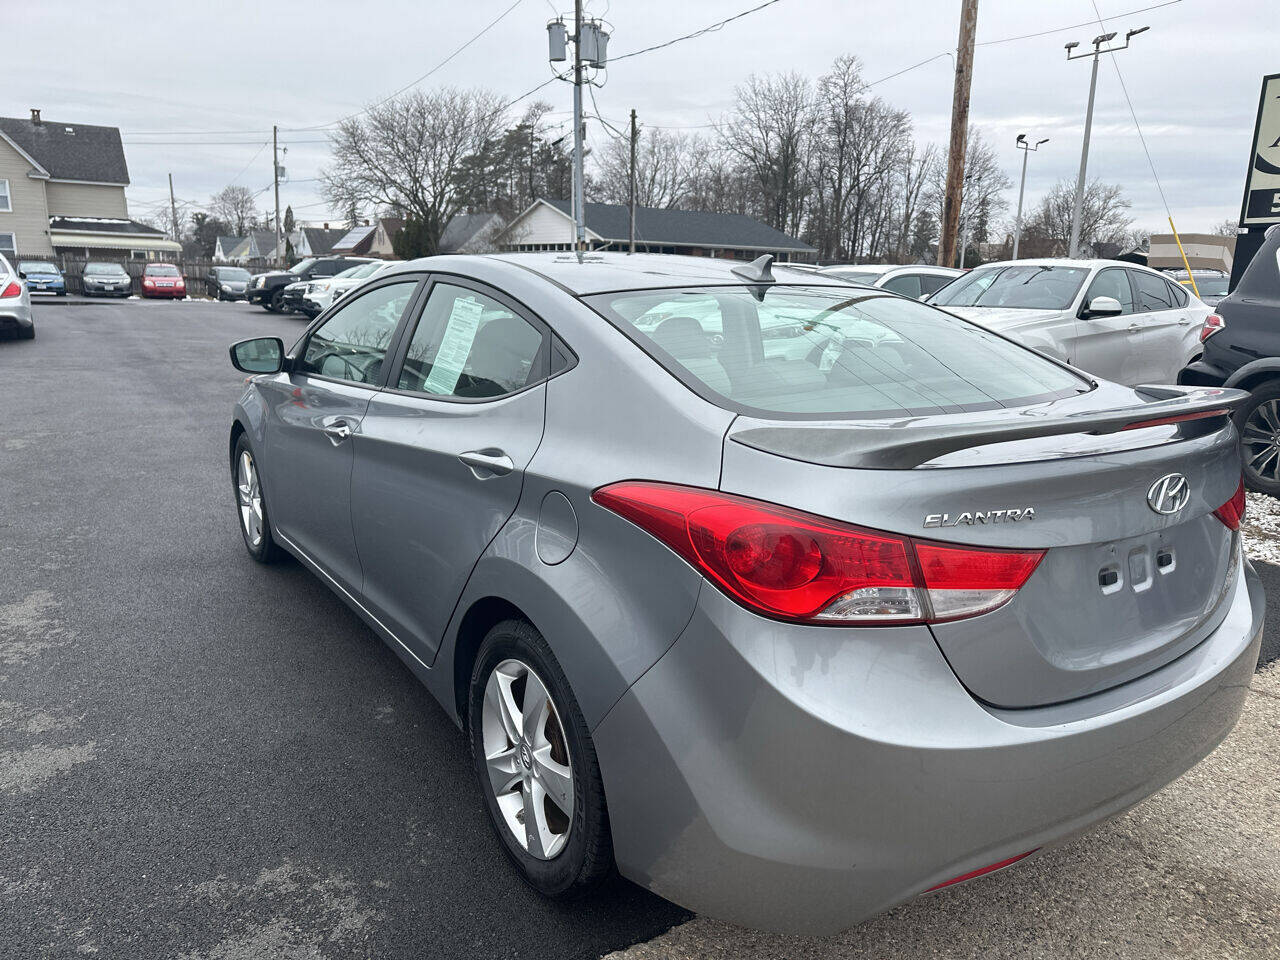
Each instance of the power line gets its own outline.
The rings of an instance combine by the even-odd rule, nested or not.
[[[1112,52],[1110,58],[1119,81],[1142,146],[1167,215],[1172,223],[1171,212],[1140,124],[1126,86],[1117,60]],[[1097,24],[1105,30],[1106,25],[1101,15],[1095,0],[1090,0],[1095,11]],[[1111,19],[1115,19],[1126,14],[1121,14]]]
[[[765,0],[767,1],[713,24],[682,36],[674,38],[668,41],[615,57],[609,59],[610,64],[614,63],[660,49],[719,30],[728,24],[781,1],[779,0]]]
[[[865,87],[869,88],[897,77],[939,59],[943,57],[950,57],[954,60],[954,54],[949,51],[945,51],[884,77],[866,84]]]
[[[525,0],[516,0],[501,13],[478,32],[458,47],[446,57],[425,73],[388,96],[359,110],[331,122],[311,127],[297,128],[302,131],[317,130],[335,126],[345,121],[369,112],[389,102],[434,74],[450,62],[500,22]]]
[[[999,44],[1038,37],[1080,28],[1090,26],[1095,22],[1101,22],[1100,18],[1098,21],[1090,21],[1033,33],[994,40],[977,42],[975,46],[982,46]],[[1166,0],[1164,2],[1112,15],[1110,19],[1117,19],[1165,7],[1182,2],[1182,0]],[[1097,12],[1096,4],[1094,4],[1095,12]]]

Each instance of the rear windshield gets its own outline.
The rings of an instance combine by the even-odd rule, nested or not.
[[[1070,306],[1089,271],[1083,268],[1025,264],[976,269],[943,288],[929,301],[941,306],[969,306],[1038,309],[1065,309]]]
[[[153,264],[147,266],[144,272],[146,276],[176,277],[181,275],[176,266],[165,264]]]
[[[768,415],[866,417],[959,412],[1013,406],[1062,397],[1090,389],[1087,383],[1067,370],[976,325],[917,302],[871,290],[788,286],[767,289],[760,301],[749,287],[633,291],[592,296],[586,301],[697,392],[720,405]]]
[[[837,277],[842,280],[867,285],[874,285],[875,281],[887,271],[882,269],[876,270],[860,270],[839,268],[823,270],[823,274]]]

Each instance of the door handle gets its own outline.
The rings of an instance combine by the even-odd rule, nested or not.
[[[515,468],[514,461],[501,450],[496,448],[486,448],[482,450],[468,451],[459,455],[459,460],[471,469],[476,478],[482,480],[497,476],[509,475]]]
[[[322,430],[335,446],[339,445],[353,433],[353,424],[345,418],[338,417],[324,423]]]
[[[1131,323],[1127,328],[1129,332],[1136,332],[1140,330],[1141,326],[1136,323]]]
[[[1181,317],[1178,322],[1180,326],[1188,326],[1191,322],[1187,317]]]

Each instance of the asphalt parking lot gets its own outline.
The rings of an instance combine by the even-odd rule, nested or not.
[[[0,957],[256,958],[593,958],[618,952],[626,958],[1065,957],[1280,957],[1280,663],[1259,667],[1240,727],[1215,754],[1188,775],[1116,821],[1020,867],[916,901],[834,939],[774,938],[695,917],[620,880],[578,905],[550,905],[523,888],[490,835],[461,736],[396,658],[331,593],[294,562],[263,569],[243,555],[225,463],[228,415],[241,381],[225,357],[228,342],[254,335],[296,336],[304,322],[241,303],[39,302],[36,341],[0,341],[0,852]],[[1280,512],[1262,504],[1249,541],[1255,556],[1280,560]],[[1280,656],[1280,567],[1259,564],[1273,603],[1263,661]]]

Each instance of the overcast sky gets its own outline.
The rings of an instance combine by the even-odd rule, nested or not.
[[[1,113],[18,117],[39,106],[48,120],[112,125],[121,128],[132,182],[128,195],[134,216],[167,215],[167,174],[172,171],[179,199],[198,204],[233,181],[259,191],[263,210],[271,203],[270,127],[279,123],[289,179],[280,195],[304,221],[330,218],[314,180],[329,154],[320,127],[387,95],[426,72],[511,5],[512,0],[261,3],[177,4],[54,1],[8,8]],[[1096,0],[1110,31],[1150,25],[1117,60],[1179,231],[1201,231],[1238,214],[1261,76],[1280,71],[1280,21],[1274,0],[1185,0],[1131,15],[1160,0]],[[859,56],[871,81],[956,47],[960,0],[918,0],[893,4],[856,0],[783,0],[710,34],[617,64],[596,96],[602,114],[620,127],[634,106],[643,124],[684,128],[719,120],[732,105],[735,86],[753,72],[800,71],[816,78],[842,53]],[[1028,206],[1058,178],[1074,176],[1079,159],[1090,62],[1066,62],[1063,44],[1071,39],[1086,43],[1099,33],[1090,0],[980,0],[971,118],[999,147],[1015,187],[1021,156],[1013,146],[1017,133],[1052,139],[1030,160]],[[554,0],[522,0],[503,20],[424,84],[479,85],[514,98],[548,77],[545,21],[572,5]],[[1138,225],[1161,230],[1166,216],[1112,63],[1103,58],[1088,175],[1123,184]],[[588,0],[588,11],[612,22],[611,56],[657,44],[757,5],[757,0]],[[875,86],[875,93],[912,115],[918,140],[946,142],[952,93],[952,59],[945,56]],[[567,119],[572,87],[557,82],[538,93]],[[992,42],[1078,24],[1075,29],[1011,42]],[[604,137],[592,122],[591,140]]]

